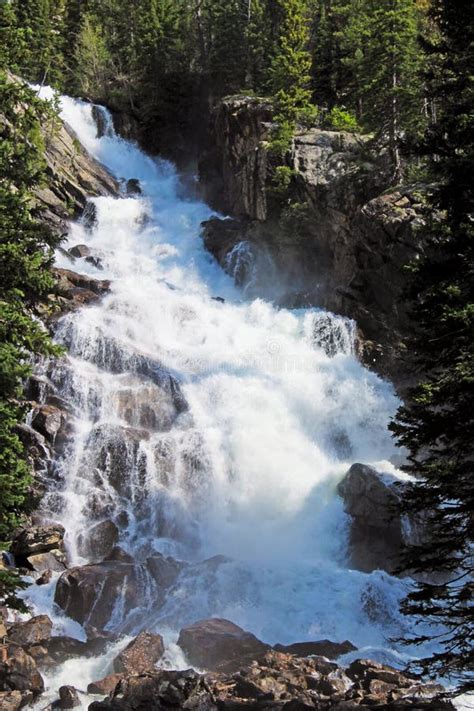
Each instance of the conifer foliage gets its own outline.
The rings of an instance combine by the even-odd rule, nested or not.
[[[414,299],[413,320],[417,328],[417,337],[414,345],[420,370],[428,374],[412,392],[407,404],[401,408],[392,428],[399,440],[410,452],[408,471],[416,477],[405,504],[405,510],[414,516],[421,516],[427,532],[420,542],[407,550],[406,567],[428,578],[436,573],[435,582],[421,582],[405,600],[402,610],[407,614],[420,616],[440,626],[438,632],[442,650],[430,658],[421,660],[417,665],[425,672],[462,677],[466,689],[472,687],[472,675],[474,630],[472,608],[474,562],[472,557],[474,526],[473,444],[474,440],[474,201],[472,181],[474,173],[474,91],[472,72],[474,25],[469,1],[438,0],[431,11],[441,33],[440,43],[431,47],[438,70],[431,79],[430,88],[437,106],[438,120],[430,129],[424,151],[432,157],[432,174],[439,186],[433,196],[434,215],[426,230],[427,254],[415,268],[412,295]],[[423,642],[426,638],[420,635],[414,641]]]
[[[30,373],[32,357],[57,352],[44,328],[36,317],[39,307],[53,287],[53,280],[48,268],[52,259],[52,249],[58,241],[38,219],[32,200],[32,189],[41,183],[44,173],[43,155],[45,151],[39,126],[52,122],[53,118],[50,106],[37,99],[33,91],[26,86],[11,80],[4,70],[0,71],[0,267],[0,541],[6,541],[14,528],[35,503],[30,488],[32,482],[28,463],[16,427],[25,415],[21,402],[23,383]],[[15,574],[0,570],[0,605],[4,602],[21,606],[14,593],[20,582]]]

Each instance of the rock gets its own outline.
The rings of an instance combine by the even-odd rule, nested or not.
[[[91,264],[98,269],[103,269],[102,260],[97,256],[93,254],[91,249],[86,245],[81,244],[75,246],[68,250],[68,254],[75,259],[83,258],[86,262]]]
[[[40,585],[45,585],[50,583],[52,579],[53,574],[53,570],[45,570],[40,577],[36,580],[36,584],[42,586]]]
[[[87,689],[87,693],[92,694],[109,695],[113,694],[118,683],[123,679],[123,675],[118,673],[113,673],[100,680],[89,683]]]
[[[71,709],[76,707],[81,706],[81,702],[79,698],[77,690],[71,686],[61,686],[59,689],[59,709]]]
[[[3,711],[17,711],[25,705],[24,695],[19,691],[13,691],[9,692],[0,692],[0,709]]]
[[[89,707],[89,711],[101,711],[114,710],[129,711],[141,709],[148,711],[171,708],[179,709],[184,708],[199,711],[217,711],[217,707],[210,692],[205,680],[191,669],[186,671],[162,671],[141,676],[133,676],[120,683],[110,698],[100,702],[93,702]]]
[[[92,107],[92,116],[96,124],[97,130],[97,138],[101,138],[108,133],[108,123],[107,117],[102,106],[94,104]]]
[[[79,244],[74,246],[68,250],[69,254],[75,258],[83,258],[87,257],[91,255],[91,250],[88,246],[83,244]]]
[[[138,179],[133,178],[126,180],[125,191],[128,196],[141,195],[142,193],[140,182]]]
[[[31,645],[46,641],[51,638],[52,626],[52,620],[46,615],[40,615],[23,622],[18,622],[9,627],[8,634],[9,641],[17,644],[21,646]]]
[[[124,563],[108,561],[69,569],[62,574],[58,581],[55,594],[55,602],[73,619],[80,623],[103,629],[110,619],[118,599],[121,598],[122,611],[124,616],[136,606],[140,587],[138,574],[134,565]]]
[[[321,672],[318,662],[324,658],[299,658],[292,655],[271,651],[238,672],[200,675],[193,671],[171,671],[157,670],[139,674],[126,675],[115,685],[115,678],[109,685],[109,697],[103,701],[92,703],[90,711],[155,711],[171,708],[195,709],[201,711],[240,711],[244,709],[251,711],[308,711],[316,709],[323,711],[355,711],[378,706],[385,709],[408,708],[436,711],[447,710],[454,711],[453,705],[439,697],[440,691],[435,691],[434,684],[429,691],[420,682],[406,688],[392,688],[391,684],[375,680],[354,683],[341,668],[326,661],[331,667]],[[358,671],[378,668],[386,670],[390,669],[367,660],[360,660]],[[408,679],[401,674],[399,683],[404,684]],[[105,687],[100,688],[101,693],[105,693]]]
[[[21,692],[30,691],[36,696],[44,691],[44,683],[33,658],[29,655],[20,647],[9,644],[7,650],[7,657],[6,661],[0,662],[0,691],[12,691],[17,690]]]
[[[257,220],[264,220],[267,215],[266,180],[267,170],[267,153],[263,142],[269,138],[272,118],[272,107],[269,100],[243,95],[224,98],[214,111],[212,135],[209,144],[210,149],[199,165],[200,180],[205,190],[205,200],[223,212],[238,217],[247,217]]]
[[[270,648],[251,634],[226,619],[213,618],[199,621],[181,630],[178,643],[192,665],[211,670],[235,670],[262,655]]]
[[[166,557],[161,554],[157,553],[147,558],[147,568],[160,589],[165,589],[171,587],[175,582],[180,573],[186,565],[170,557]]]
[[[318,690],[323,694],[329,696],[333,696],[335,695],[342,696],[352,687],[352,681],[342,670],[338,669],[331,672],[319,681]]]
[[[139,674],[153,669],[161,658],[164,652],[163,638],[158,634],[154,634],[143,631],[123,649],[118,656],[114,659],[113,664],[114,673],[123,674]]]
[[[91,196],[119,195],[119,187],[117,182],[98,161],[94,159],[78,141],[75,133],[69,126],[58,119],[56,128],[52,132],[48,121],[44,127],[45,150],[44,157],[47,165],[48,183],[35,188],[34,193],[37,204],[42,213],[42,219],[59,237],[67,231],[67,222],[73,217],[78,217],[86,207]]]
[[[25,527],[18,529],[14,534],[11,546],[11,551],[14,556],[24,557],[28,557],[39,553],[43,553],[57,549],[62,550],[65,530],[61,524],[46,524],[37,526]]]
[[[329,659],[336,659],[340,656],[358,649],[349,641],[338,643],[327,640],[322,640],[313,642],[302,642],[285,645],[278,644],[274,646],[275,650],[300,657],[311,656],[309,655],[323,656]]]
[[[85,557],[90,559],[99,561],[109,557],[119,538],[119,531],[115,523],[109,519],[98,523],[90,527],[86,534],[82,535],[78,541],[78,546],[80,554]]]
[[[366,364],[392,379],[402,388],[410,384],[408,369],[400,366],[400,358],[408,359],[404,341],[411,328],[407,302],[403,295],[409,276],[404,267],[422,254],[425,247],[424,235],[418,228],[426,222],[428,210],[424,196],[430,193],[431,186],[422,184],[410,185],[388,192],[391,180],[386,153],[377,150],[368,136],[340,131],[330,131],[319,128],[297,131],[286,157],[286,165],[294,171],[292,189],[301,209],[279,216],[268,190],[272,159],[267,153],[273,118],[272,105],[264,99],[239,95],[223,98],[213,113],[207,151],[200,161],[200,177],[206,201],[218,210],[246,224],[246,233],[253,232],[254,243],[267,247],[279,273],[276,279],[281,286],[288,285],[294,295],[314,292],[314,284],[318,283],[318,292],[309,303],[356,320],[360,327],[359,354]],[[209,239],[211,253],[224,250],[224,244]],[[293,301],[289,292],[287,302]]]
[[[166,431],[170,430],[179,413],[175,401],[174,393],[167,388],[162,388],[152,383],[143,383],[139,390],[135,387],[125,388],[118,391],[116,397],[119,416],[131,427],[144,428],[151,431]]]
[[[40,405],[34,408],[31,420],[33,428],[41,434],[53,445],[57,435],[64,426],[66,421],[65,414],[62,410],[52,405]]]
[[[56,278],[61,307],[65,310],[78,308],[83,305],[93,303],[109,292],[111,284],[109,280],[102,280],[94,279],[85,275],[82,275],[70,270],[61,268],[55,268],[51,271]]]
[[[343,498],[345,511],[352,517],[350,533],[350,559],[353,566],[365,572],[381,569],[392,573],[397,567],[404,544],[402,524],[399,506],[401,495],[401,484],[394,476],[377,472],[373,467],[354,463],[338,486],[338,493]]]
[[[57,549],[53,549],[45,553],[40,553],[33,555],[27,557],[27,563],[30,568],[36,572],[42,573],[47,571],[62,572],[66,569],[66,557],[64,551]]]

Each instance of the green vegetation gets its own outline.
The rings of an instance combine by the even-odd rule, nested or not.
[[[447,631],[441,638],[444,650],[427,659],[418,660],[416,666],[425,673],[449,675],[463,679],[465,690],[473,688],[471,671],[473,662],[472,583],[474,570],[472,554],[474,495],[472,476],[472,443],[474,439],[474,229],[472,219],[474,204],[472,181],[474,170],[474,88],[472,76],[472,49],[474,45],[474,23],[469,0],[461,0],[455,4],[445,0],[433,3],[432,16],[443,34],[431,48],[436,69],[429,81],[430,94],[438,107],[437,121],[431,125],[423,151],[430,159],[431,173],[438,186],[431,202],[436,212],[426,228],[427,249],[424,257],[415,264],[412,289],[414,323],[418,332],[413,345],[419,369],[425,375],[413,390],[406,405],[400,409],[392,428],[399,440],[410,452],[408,471],[416,477],[404,509],[413,516],[423,516],[428,529],[425,539],[407,550],[405,567],[426,576],[438,570],[438,582],[420,582],[404,602],[403,611],[443,625]],[[414,641],[420,643],[427,639],[421,634]]]
[[[53,287],[53,280],[48,268],[52,258],[52,250],[57,241],[38,219],[32,200],[32,189],[40,183],[44,174],[43,155],[44,149],[39,126],[53,120],[52,109],[46,104],[36,99],[35,94],[28,87],[11,81],[4,71],[0,71],[0,103],[2,110],[0,133],[0,223],[2,227],[0,242],[0,516],[0,540],[6,540],[13,529],[34,504],[30,494],[31,474],[16,427],[25,415],[21,402],[23,382],[30,372],[32,357],[57,352],[42,325],[35,317],[39,307]],[[19,581],[14,574],[0,571],[0,605],[6,598],[15,603],[14,592]]]

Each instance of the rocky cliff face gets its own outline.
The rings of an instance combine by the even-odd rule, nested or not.
[[[44,131],[45,149],[45,159],[47,166],[47,182],[45,186],[37,189],[35,193],[42,219],[59,235],[67,230],[66,222],[73,217],[79,217],[85,209],[88,197],[104,195],[118,195],[119,186],[116,180],[85,150],[76,137],[74,131],[66,124],[58,120],[57,124],[53,129],[46,127]]]
[[[271,128],[271,107],[267,101],[239,96],[226,99],[216,109],[209,149],[201,164],[201,178],[206,199],[218,209],[240,220],[231,230],[228,220],[222,227],[222,239],[216,222],[204,227],[204,240],[215,247],[210,250],[225,268],[229,263],[228,254],[242,241],[269,250],[279,272],[282,301],[287,306],[318,305],[355,319],[359,325],[361,350],[365,362],[404,385],[397,360],[403,349],[403,339],[408,325],[404,289],[406,281],[404,267],[419,255],[423,247],[417,230],[424,223],[423,186],[414,186],[386,191],[387,175],[384,158],[371,145],[369,138],[344,132],[312,129],[295,135],[287,161],[288,167],[295,171],[293,207],[276,216],[267,197],[271,170],[267,149]]]

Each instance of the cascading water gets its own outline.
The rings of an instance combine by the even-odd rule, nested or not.
[[[399,653],[387,639],[402,632],[404,624],[397,611],[407,583],[381,572],[366,574],[349,569],[344,561],[348,523],[334,488],[352,463],[360,460],[391,471],[395,448],[386,427],[398,404],[391,386],[363,368],[353,355],[353,323],[317,309],[287,311],[260,299],[247,300],[202,246],[199,225],[212,214],[207,205],[183,196],[175,170],[169,163],[148,158],[136,146],[115,136],[106,113],[108,131],[99,139],[89,104],[62,98],[62,118],[72,126],[83,145],[119,179],[139,178],[143,193],[132,198],[94,198],[95,224],[88,219],[70,226],[69,245],[85,244],[101,259],[102,271],[86,260],[77,260],[74,269],[112,282],[111,292],[99,303],[62,317],[55,338],[66,346],[69,355],[44,371],[75,411],[74,436],[56,465],[56,485],[50,487],[42,505],[45,515],[66,525],[68,554],[72,565],[100,561],[97,525],[114,526],[122,552],[133,560],[134,597],[117,596],[106,628],[131,635],[145,628],[166,634],[169,664],[185,665],[174,644],[178,630],[186,623],[214,615],[229,618],[271,644],[326,637],[335,640],[349,639],[359,647],[394,661]],[[78,687],[106,672],[108,656],[83,663],[68,661],[49,682],[54,688],[76,674]],[[59,626],[81,635],[52,604],[55,580],[48,586],[28,591],[36,612],[48,612]],[[180,561],[174,581],[163,598],[152,572],[160,552]],[[57,255],[58,266],[72,268],[64,256]]]

